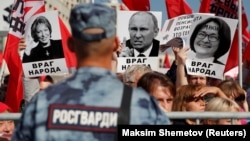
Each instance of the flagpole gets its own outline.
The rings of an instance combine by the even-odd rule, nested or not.
[[[0,71],[0,88],[2,85],[4,80],[5,72],[7,68],[7,66],[5,60],[3,59]]]
[[[242,72],[243,74],[242,63],[242,0],[238,0],[238,55],[239,53],[238,58],[239,64],[238,62],[239,72],[239,83],[241,87],[243,87]]]

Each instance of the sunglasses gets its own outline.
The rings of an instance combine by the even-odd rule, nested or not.
[[[213,94],[207,93],[207,94],[201,97],[193,97],[189,98],[189,101],[193,101],[198,102],[200,100],[205,101],[203,102],[208,103],[211,99],[215,97],[215,94]]]
[[[244,94],[241,94],[233,100],[237,101],[244,101],[246,98]]]

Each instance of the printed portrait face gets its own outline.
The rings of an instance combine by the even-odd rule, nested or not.
[[[152,41],[156,36],[158,32],[157,30],[156,32],[155,26],[153,21],[152,16],[147,13],[140,13],[135,15],[134,15],[131,19],[129,23],[129,30],[130,40],[131,44],[134,48],[139,49],[143,48],[148,47],[151,45]]]
[[[50,38],[51,37],[49,28],[44,24],[42,22],[40,25],[39,23],[36,29],[36,32],[39,42],[44,43],[45,43],[49,42]]]
[[[219,46],[220,40],[218,32],[219,28],[218,24],[217,24],[214,22],[209,22],[198,32],[196,37],[194,41],[194,47],[197,55],[198,55],[202,58],[207,57],[205,58],[212,57],[213,57],[215,52],[216,52]]]

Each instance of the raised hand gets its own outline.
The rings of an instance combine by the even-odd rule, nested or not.
[[[175,59],[176,63],[175,61],[176,65],[182,64],[185,65],[185,62],[187,58],[187,52],[189,49],[189,47],[182,48],[176,47],[172,47],[172,49],[175,55]]]
[[[121,57],[130,57],[134,56],[134,52],[132,48],[131,50],[130,48],[126,46],[126,39],[124,36],[123,42],[121,44],[121,50],[118,56]]]
[[[18,51],[17,49],[19,56],[20,54],[20,52],[26,49],[27,46],[24,38],[22,38],[19,40],[18,47]]]

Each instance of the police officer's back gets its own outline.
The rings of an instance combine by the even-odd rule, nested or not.
[[[115,73],[111,71],[112,52],[118,48],[118,37],[116,37],[116,15],[115,10],[101,4],[81,4],[73,8],[70,15],[70,24],[72,32],[72,37],[68,41],[69,49],[75,52],[78,63],[77,70],[73,76],[42,91],[35,96],[33,98],[27,106],[23,113],[19,123],[13,136],[13,141],[29,140],[40,141],[48,141],[52,140],[61,141],[67,140],[74,141],[110,141],[115,140],[118,117],[122,100],[124,84],[118,79]],[[155,100],[143,90],[139,88],[133,88],[129,108],[129,119],[128,124],[169,124],[169,120],[163,112],[159,108]]]

